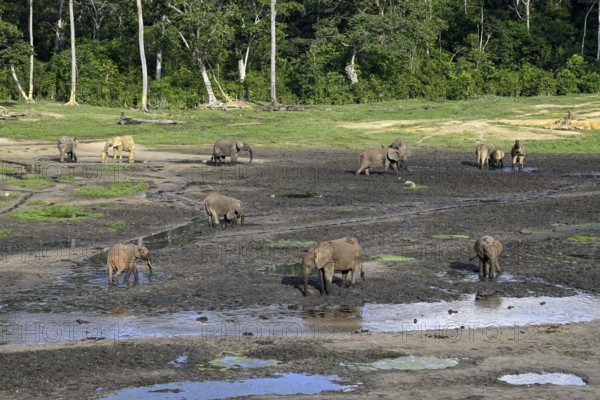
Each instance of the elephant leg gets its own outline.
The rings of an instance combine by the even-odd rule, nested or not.
[[[129,153],[129,162],[132,163],[133,163],[135,158],[134,151],[132,148]]]
[[[392,163],[394,164],[391,164],[396,173],[396,175],[399,175],[399,171],[397,163]]]
[[[333,265],[329,265],[331,266],[325,266],[323,269],[325,285],[325,291],[327,295],[331,295],[332,291],[333,269],[334,269]]]
[[[515,166],[515,165],[517,162],[517,156],[513,156],[512,159],[512,170],[514,170]]]
[[[365,170],[365,175],[369,176],[370,175],[369,170],[370,167],[366,167]]]
[[[342,281],[343,279],[342,287],[346,287],[347,285],[347,281],[348,271],[343,271],[342,274]]]
[[[481,258],[479,258],[479,275],[480,279],[483,279],[485,276],[485,261]]]
[[[320,286],[320,295],[323,295],[324,292],[326,292],[325,279],[325,273],[323,268],[321,268],[317,271],[319,271],[319,276],[321,285]]]

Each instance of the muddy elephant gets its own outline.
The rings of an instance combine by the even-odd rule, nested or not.
[[[108,151],[112,146],[113,152],[113,159],[120,162],[122,159],[122,152],[129,152],[128,162],[133,163],[135,158],[135,154],[134,150],[135,146],[134,140],[132,136],[117,136],[106,140],[102,153],[102,163],[105,163],[108,155]]]
[[[407,145],[406,144],[402,138],[397,138],[387,147],[397,149],[408,149]]]
[[[514,170],[516,164],[520,165],[518,166],[519,170],[523,169],[524,164],[524,160],[526,155],[526,151],[525,147],[521,144],[519,140],[516,140],[511,150],[512,164],[512,169]]]
[[[498,259],[503,250],[503,246],[501,242],[487,235],[478,239],[474,245],[474,249],[479,259],[479,275],[481,279],[485,278],[487,275],[491,278],[495,278],[497,274],[501,272],[500,265]]]
[[[132,244],[117,243],[113,245],[107,254],[107,269],[109,276],[109,284],[113,284],[113,272],[115,272],[114,283],[118,283],[118,277],[126,268],[127,270],[124,280],[124,282],[128,282],[130,274],[133,272],[134,276],[134,281],[138,282],[138,271],[136,265],[136,260],[141,260],[145,261],[149,268],[150,274],[151,276],[153,267],[148,249],[144,246]]]
[[[225,223],[229,222],[231,226],[242,224],[244,223],[245,213],[245,205],[239,200],[216,192],[212,192],[205,198],[204,203],[205,211],[208,217],[210,227],[214,227],[220,225],[220,218],[224,217]]]
[[[214,164],[219,165],[223,162],[224,163],[226,157],[230,157],[231,163],[232,165],[236,163],[239,151],[248,151],[250,158],[249,164],[251,163],[253,158],[253,154],[252,147],[247,143],[240,140],[233,140],[221,139],[214,143],[213,150],[213,154],[211,160]]]
[[[77,157],[76,150],[77,152],[78,139],[76,138],[65,136],[60,136],[58,139],[57,146],[59,151],[60,159],[61,163],[65,162],[65,154],[67,157],[66,162],[77,162]]]
[[[483,170],[484,166],[489,169],[489,148],[484,144],[479,144],[476,149],[476,161],[479,168]]]
[[[503,161],[505,154],[501,149],[495,149],[491,154],[489,161],[491,166],[495,168],[498,168],[502,169],[503,167]]]
[[[321,242],[309,249],[303,259],[304,289],[304,296],[307,296],[308,276],[314,268],[318,269],[321,285],[320,290],[322,295],[324,291],[328,296],[331,292],[331,286],[334,272],[341,271],[343,279],[343,286],[346,286],[347,276],[350,271],[352,275],[352,285],[356,284],[356,275],[360,272],[361,277],[364,281],[364,273],[362,269],[362,257],[363,251],[356,237],[352,236],[347,236],[339,239]]]
[[[372,167],[384,167],[384,175],[390,166],[399,174],[399,165],[406,170],[408,170],[406,165],[407,159],[407,154],[405,149],[398,149],[387,147],[389,148],[373,148],[367,149],[360,153],[358,160],[360,166],[355,175],[359,175],[364,169],[365,175],[369,175],[369,169]]]

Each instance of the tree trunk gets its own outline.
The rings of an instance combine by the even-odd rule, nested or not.
[[[596,58],[599,59],[600,59],[600,5],[599,3],[598,10],[598,27],[597,36],[598,40],[597,49],[597,53]]]
[[[594,1],[586,14],[584,19],[583,32],[581,46],[581,54],[583,57],[584,53],[585,39],[587,31],[587,23],[588,17],[591,12],[593,8],[596,5],[596,1]]]
[[[140,56],[141,61],[142,73],[142,100],[141,111],[147,112],[148,110],[147,104],[148,82],[148,77],[146,59],[145,55],[144,40],[143,12],[142,5],[142,0],[137,0],[138,26],[138,36]]]
[[[18,78],[13,64],[10,64],[10,68],[12,76],[16,83],[19,91],[25,100],[27,101],[28,99],[27,95],[23,89]]]
[[[63,35],[64,25],[64,21],[62,17],[64,4],[64,0],[60,0],[57,15],[57,21],[55,31],[54,51],[57,52],[60,50],[62,43],[64,39]]]
[[[73,4],[74,0],[69,0],[69,19],[70,29],[71,51],[71,89],[70,98],[67,105],[77,105],[76,98],[76,82],[77,72],[76,55],[75,34],[74,17]]]
[[[525,4],[526,22],[526,28],[528,35],[530,32],[530,6],[531,0],[523,0],[524,6]]]
[[[270,5],[271,3],[271,70],[270,74],[271,78],[270,88],[271,102],[271,108],[279,110],[280,106],[277,100],[276,93],[276,22],[276,0],[271,0]]]
[[[240,83],[244,83],[246,76],[246,71],[250,48],[250,43],[249,43],[246,50],[244,58],[239,60],[238,61],[239,79]]]
[[[197,50],[195,52],[195,56],[198,65],[200,69],[207,93],[208,99],[208,107],[215,107],[220,105],[215,95],[208,75],[204,64]]]
[[[27,100],[28,103],[34,103],[33,94],[33,86],[34,54],[33,31],[33,0],[29,0],[29,42],[31,54],[30,54],[29,77],[29,90]]]
[[[155,80],[157,80],[157,81],[161,80],[162,74],[162,69],[163,51],[162,47],[157,48],[156,59],[156,63]]]
[[[350,64],[345,67],[345,72],[352,85],[358,83],[358,77],[355,70],[355,60],[356,50],[354,49]]]

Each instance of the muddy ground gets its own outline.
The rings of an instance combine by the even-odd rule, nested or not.
[[[97,166],[100,143],[82,144],[78,164],[58,164],[54,144],[32,142],[17,144],[6,141],[0,154],[5,172],[23,177],[37,173],[53,182],[52,187],[21,189],[0,180],[1,193],[20,192],[20,198],[9,197],[0,217],[0,231],[5,231],[0,262],[0,323],[3,328],[0,349],[0,396],[6,398],[102,398],[119,389],[174,381],[230,379],[284,372],[335,374],[358,386],[351,392],[326,394],[330,398],[378,398],[382,397],[449,398],[596,398],[599,389],[600,335],[598,322],[505,329],[492,341],[479,329],[457,337],[457,331],[402,332],[402,320],[396,333],[377,333],[358,328],[299,335],[252,335],[246,331],[227,335],[162,338],[120,337],[116,340],[99,337],[42,344],[35,334],[16,336],[15,329],[22,329],[20,315],[50,325],[54,315],[73,314],[73,324],[84,325],[97,314],[118,317],[196,312],[200,326],[211,312],[254,308],[265,323],[277,320],[281,308],[342,325],[345,310],[359,310],[362,305],[450,301],[478,293],[485,297],[514,298],[538,296],[566,297],[581,293],[597,296],[600,286],[600,241],[580,237],[600,237],[599,155],[529,155],[524,172],[504,170],[479,171],[474,164],[474,154],[423,148],[413,150],[407,171],[398,176],[373,169],[371,176],[355,176],[357,150],[256,150],[252,165],[243,157],[238,165],[217,167],[207,164],[209,149],[138,149],[135,163],[123,169]],[[365,279],[352,288],[335,287],[333,296],[320,296],[317,275],[311,275],[309,292],[305,298],[297,266],[310,243],[350,235],[357,236],[365,252]],[[139,264],[141,282],[110,287],[104,267],[105,251],[114,243],[141,240],[150,248],[155,270],[151,278],[145,265]],[[460,359],[459,366],[443,370],[409,371],[359,371],[345,365],[403,355],[427,355]],[[244,226],[209,229],[202,205],[203,197],[213,190],[244,200],[248,210]],[[35,199],[40,204],[78,204],[104,216],[77,221],[34,222],[11,219],[11,214],[26,207]],[[473,247],[476,238],[488,233],[504,243],[505,250],[500,260],[506,279],[479,281]],[[505,373],[540,372],[567,372],[583,377],[587,386],[512,386],[496,379]],[[122,181],[147,182],[150,188],[143,194],[115,199],[86,198],[74,192],[81,186],[104,185]],[[207,361],[227,355],[280,359],[280,366],[248,371],[207,368]],[[403,261],[379,261],[378,254],[408,257]],[[106,222],[125,222],[125,229],[110,230]],[[168,364],[183,353],[189,357],[182,365]],[[417,189],[403,188],[405,179],[417,183]]]

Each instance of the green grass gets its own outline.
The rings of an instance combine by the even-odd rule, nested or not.
[[[9,232],[6,230],[0,230],[0,239],[5,239],[9,238]]]
[[[106,225],[108,228],[108,229],[116,231],[117,230],[121,230],[125,228],[126,227],[126,223],[122,221],[114,221],[110,222],[107,222]]]
[[[567,240],[575,242],[589,242],[596,241],[600,238],[597,237],[581,235],[577,235],[577,236],[567,238]]]
[[[367,260],[372,261],[389,261],[402,262],[414,260],[414,258],[410,257],[402,256],[387,254],[378,254],[371,256],[367,257]]]
[[[425,189],[429,188],[428,186],[420,185],[416,184],[415,186],[403,186],[403,189],[408,190],[414,190]]]
[[[19,220],[40,221],[78,221],[84,219],[101,217],[103,214],[88,212],[83,207],[75,206],[52,205],[47,207],[39,207],[20,210],[10,214],[10,218]]]
[[[4,208],[10,206],[12,203],[8,201],[2,200],[0,200],[0,208]]]
[[[5,192],[4,194],[4,198],[13,199],[17,199],[21,197],[21,193],[19,192]],[[6,196],[6,193],[8,193],[8,196]]]
[[[71,175],[64,175],[60,177],[60,181],[66,183],[71,183],[75,181],[75,177]]]
[[[271,248],[276,249],[307,249],[315,245],[317,243],[314,241],[308,241],[290,240],[286,240],[282,239],[282,240],[273,241],[269,241],[261,243],[261,247]]]
[[[102,186],[87,186],[79,188],[74,192],[78,194],[89,197],[110,198],[130,196],[138,194],[148,189],[149,185],[145,182],[139,183],[124,182],[120,183],[115,183],[106,187]]]
[[[37,189],[49,187],[54,186],[54,182],[50,181],[39,175],[27,175],[22,179],[16,178],[9,176],[4,176],[0,177],[0,182],[7,185],[21,188],[26,189]]]
[[[27,206],[44,206],[48,203],[43,200],[39,199],[34,199],[36,200],[31,200],[26,203]]]
[[[469,239],[469,236],[460,234],[435,234],[437,235],[432,235],[433,238],[440,239]]]
[[[184,121],[182,125],[121,125],[117,123],[121,109],[84,105],[69,107],[56,103],[40,102],[33,104],[6,102],[8,112],[35,110],[40,117],[15,121],[0,121],[1,136],[11,139],[34,139],[55,142],[57,133],[79,137],[81,141],[101,140],[115,135],[133,135],[137,143],[153,147],[183,145],[209,149],[216,139],[223,137],[247,139],[255,147],[280,147],[284,142],[287,147],[316,148],[349,148],[356,149],[389,144],[395,137],[402,136],[411,148],[422,146],[473,151],[478,136],[483,132],[485,141],[508,150],[514,140],[526,128],[505,123],[502,119],[518,120],[537,119],[552,120],[564,117],[569,110],[584,116],[600,107],[600,94],[549,97],[511,98],[489,97],[464,101],[443,101],[409,100],[337,106],[333,105],[308,106],[306,112],[263,112],[252,110],[230,112],[201,109],[174,111],[154,111],[148,114],[132,110],[125,112],[128,117],[174,119]],[[582,131],[575,135],[565,135],[558,139],[525,141],[529,153],[600,153],[600,136],[597,131]],[[499,137],[487,126],[482,129],[475,125],[452,129],[454,122],[475,122],[486,119],[489,127],[501,129],[509,133]],[[423,128],[434,132],[447,131],[444,135],[429,135]],[[537,129],[537,133],[550,136],[553,131]],[[393,122],[381,125],[382,120]]]

